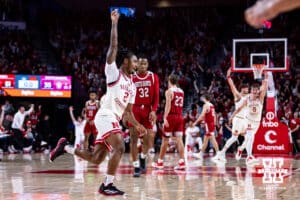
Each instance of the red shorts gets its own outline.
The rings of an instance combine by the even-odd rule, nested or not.
[[[167,119],[169,124],[169,126],[168,127],[164,126],[164,136],[167,137],[176,136],[181,136],[183,135],[184,125],[184,120],[182,116],[180,115],[168,115]]]
[[[151,111],[151,106],[137,105],[133,105],[133,113],[135,117],[136,120],[147,129],[152,129],[153,127],[152,121],[151,123],[149,120],[149,115]],[[133,127],[132,124],[128,123],[129,128],[130,127]]]
[[[206,131],[205,135],[208,136],[214,136],[215,130],[215,123],[206,123]]]
[[[90,125],[89,121],[88,123],[87,121],[84,128],[84,134],[90,134],[90,133],[94,135],[97,135],[98,133],[97,129],[95,125],[96,124]]]

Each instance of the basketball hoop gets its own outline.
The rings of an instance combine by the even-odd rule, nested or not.
[[[262,73],[266,65],[264,64],[252,64],[252,68],[254,76],[254,79],[262,79]]]

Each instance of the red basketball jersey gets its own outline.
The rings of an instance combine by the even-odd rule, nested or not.
[[[171,107],[170,114],[175,114],[182,115],[184,100],[184,93],[182,89],[175,87],[173,88],[171,88],[171,90],[173,94],[173,98],[171,102]]]
[[[86,104],[86,116],[88,120],[94,120],[96,114],[99,108],[98,107],[99,104],[98,101],[96,101],[93,103],[92,104],[89,100]]]
[[[132,80],[136,87],[136,93],[135,104],[138,105],[147,105],[151,106],[152,104],[155,92],[155,74],[153,74],[152,72],[148,72],[144,75],[133,74]]]
[[[205,122],[208,123],[215,123],[215,109],[213,105],[211,104],[210,103],[209,109],[210,110],[205,113]]]

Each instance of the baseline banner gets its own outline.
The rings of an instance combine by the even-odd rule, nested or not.
[[[290,141],[288,126],[278,120],[274,112],[267,112],[264,118],[263,118],[259,128],[255,136],[254,144],[253,149],[253,153],[258,154],[288,154],[291,152],[292,148]]]

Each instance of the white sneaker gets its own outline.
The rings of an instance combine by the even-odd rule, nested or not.
[[[253,156],[251,155],[252,156],[248,156],[246,160],[246,165],[249,166],[254,166],[259,164],[261,162]]]
[[[216,162],[214,161],[219,161],[225,163],[227,162],[227,161],[225,157],[225,153],[220,152],[216,152],[218,153],[212,158],[212,161]]]
[[[28,146],[30,147],[24,147],[23,150],[24,153],[30,153],[32,149],[32,146]]]
[[[203,160],[201,159],[203,159],[203,155],[202,152],[198,152],[200,153],[193,153],[193,157],[199,159]]]
[[[235,156],[235,158],[238,162],[240,160],[243,152],[243,149],[242,151],[240,147],[239,146]]]
[[[14,154],[15,152],[12,147],[13,146],[8,146],[8,150],[10,154]]]

